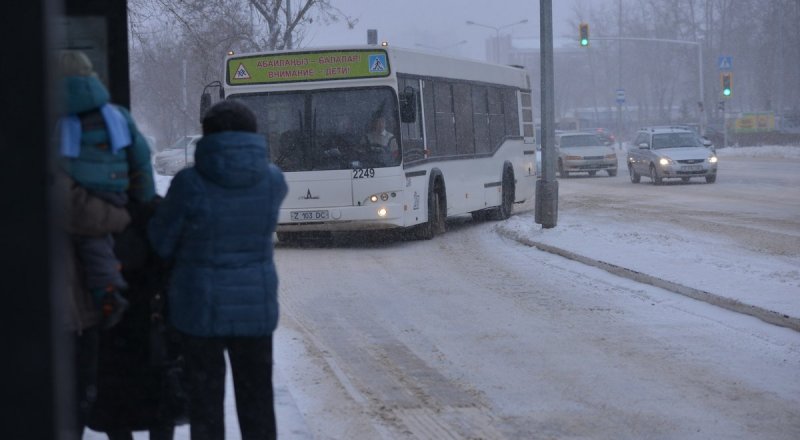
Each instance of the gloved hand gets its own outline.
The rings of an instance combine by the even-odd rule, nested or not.
[[[106,329],[110,329],[120,322],[125,312],[129,307],[129,301],[123,297],[117,289],[111,287],[107,289],[97,289],[92,292],[95,302],[100,309],[102,315],[101,328]]]

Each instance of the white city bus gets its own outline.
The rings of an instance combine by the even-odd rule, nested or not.
[[[338,231],[405,229],[426,240],[445,230],[445,217],[471,213],[474,218],[507,219],[514,205],[533,197],[536,180],[534,134],[529,78],[523,69],[382,46],[357,46],[229,55],[226,61],[226,77],[222,87],[226,98],[244,101],[257,114],[259,129],[266,137],[272,161],[284,171],[290,190],[281,207],[277,229],[279,241],[291,241],[309,233],[327,233]]]

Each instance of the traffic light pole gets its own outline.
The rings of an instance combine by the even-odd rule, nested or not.
[[[699,102],[704,103],[704,86],[703,63],[702,46],[701,42],[682,40],[650,38],[632,37],[592,37],[592,39],[599,40],[609,40],[618,41],[622,40],[633,41],[641,41],[658,42],[676,44],[681,44],[696,45],[698,49],[699,84]],[[704,109],[708,106],[703,105],[703,110],[701,110],[701,117],[700,124],[701,134],[705,134],[706,120],[706,113]]]
[[[552,0],[540,0],[540,4],[541,80],[541,121],[542,175],[536,180],[535,197],[535,222],[545,228],[553,228],[557,225],[558,203],[558,182],[555,176],[555,121],[554,78],[553,45]]]

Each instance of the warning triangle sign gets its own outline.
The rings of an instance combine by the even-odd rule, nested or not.
[[[238,67],[234,76],[234,79],[251,79],[251,77],[247,71],[243,64],[240,63]]]

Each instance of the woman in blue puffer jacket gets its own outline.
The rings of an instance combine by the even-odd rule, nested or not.
[[[235,99],[216,103],[202,119],[203,137],[197,144],[194,167],[182,170],[173,179],[170,187],[149,225],[149,238],[157,253],[163,258],[174,261],[168,296],[168,315],[170,323],[182,334],[189,390],[191,435],[193,439],[224,439],[225,350],[230,360],[242,438],[274,439],[276,434],[271,382],[272,334],[278,322],[277,274],[273,259],[273,236],[276,226],[279,208],[287,192],[287,185],[280,169],[270,163],[266,141],[263,135],[258,134],[255,116],[247,106]]]

